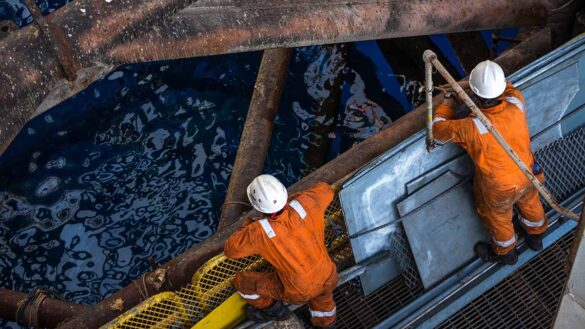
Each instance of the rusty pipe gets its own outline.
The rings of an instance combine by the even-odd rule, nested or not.
[[[426,105],[423,104],[392,123],[389,127],[352,148],[320,168],[316,170],[288,188],[289,193],[299,192],[321,181],[331,184],[336,182],[409,137],[424,128]],[[162,266],[167,272],[168,277],[176,288],[189,283],[194,272],[209,259],[223,251],[223,245],[225,241],[241,224],[242,218],[257,216],[256,212],[250,212],[236,222],[227,226],[208,239],[189,249]],[[133,284],[120,290],[84,312],[78,314],[59,327],[71,329],[86,328],[96,328],[112,319],[141,301],[140,293]],[[550,30],[544,29],[524,41],[512,49],[506,52],[496,59],[507,75],[514,72],[550,51]],[[124,308],[116,309],[112,307],[117,299],[122,299]],[[154,293],[162,290],[152,285],[147,282],[148,290]],[[433,97],[433,104],[439,104],[442,100],[442,96]],[[170,289],[164,285],[163,289]]]
[[[276,115],[279,108],[280,100],[292,52],[290,48],[265,50],[262,59],[245,123],[229,183],[225,200],[220,216],[219,229],[238,219],[249,207],[243,206],[247,202],[246,189],[247,185],[257,176],[262,174],[267,154]]]
[[[41,327],[53,328],[72,315],[81,313],[88,307],[86,306],[72,303],[56,299],[46,298],[40,305],[38,313],[39,323]],[[28,295],[27,293],[18,292],[6,289],[0,289],[0,317],[9,321],[16,321],[16,314],[19,302],[26,299]]]
[[[549,12],[561,5],[548,0],[528,0],[520,1],[498,0],[416,0],[406,1],[384,0],[356,0],[342,1],[320,0],[302,0],[298,1],[280,0],[247,2],[234,0],[223,0],[192,5],[158,26],[155,33],[148,33],[139,38],[111,48],[108,54],[112,61],[118,63],[188,57],[239,52],[282,47],[296,47],[319,44],[326,44],[433,34],[472,31],[487,29],[527,26],[544,24]],[[570,1],[562,0],[562,4]]]
[[[545,24],[549,12],[570,0],[531,0],[519,1],[497,0],[417,0],[402,2],[394,0],[356,0],[342,1],[320,0],[301,0],[293,3],[289,0],[257,1],[252,3],[236,0],[199,1],[193,0],[126,0],[108,1],[76,0],[44,18],[56,35],[66,39],[73,60],[84,68],[106,65],[118,65],[134,62],[180,58],[256,50],[417,35]],[[42,32],[36,25],[31,25],[10,34],[0,41],[0,105],[0,154],[5,150],[55,84],[65,77],[60,67],[60,62],[49,44],[43,41]],[[194,2],[197,3],[171,17],[176,12]]]

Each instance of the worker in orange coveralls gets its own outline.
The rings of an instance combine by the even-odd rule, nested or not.
[[[537,251],[542,249],[542,237],[547,228],[548,223],[537,191],[505,151],[477,117],[472,114],[460,119],[456,113],[457,103],[447,94],[444,102],[437,108],[433,121],[434,135],[436,139],[457,144],[467,151],[475,166],[474,189],[475,205],[480,219],[492,238],[491,245],[481,241],[474,247],[476,254],[485,261],[508,264],[515,264],[518,258],[516,248],[517,238],[513,224],[513,206],[516,205],[519,211],[518,218],[524,232],[525,241],[530,249]],[[526,106],[522,93],[505,79],[504,73],[499,65],[490,61],[485,61],[478,64],[470,73],[469,86],[473,93],[472,98],[476,104],[529,168],[531,168],[539,180],[544,181],[544,176],[540,167],[534,160],[530,147],[530,137],[526,117]]]
[[[237,274],[233,283],[238,293],[250,304],[246,310],[249,319],[259,323],[286,319],[290,316],[290,312],[283,302],[294,304],[308,304],[312,325],[316,327],[335,328],[336,307],[333,297],[333,293],[338,281],[336,266],[329,256],[325,244],[324,221],[324,213],[334,196],[334,191],[328,184],[319,183],[308,189],[289,198],[285,187],[278,179],[269,175],[260,175],[251,182],[247,189],[247,195],[253,207],[264,215],[258,219],[245,221],[240,229],[230,236],[224,246],[224,254],[230,258],[240,258],[252,255],[259,255],[272,264],[276,271],[267,273],[244,271]]]

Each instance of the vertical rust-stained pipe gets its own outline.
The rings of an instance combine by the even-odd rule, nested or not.
[[[313,172],[288,188],[289,194],[306,189],[320,180],[331,184],[337,181],[424,128],[426,104],[422,104],[393,123],[387,128],[347,151],[317,170]],[[231,225],[227,226],[208,239],[189,249],[160,267],[165,269],[168,277],[175,287],[182,286],[189,283],[194,272],[208,260],[222,251],[225,240],[241,225],[241,219]],[[140,302],[140,293],[135,285],[131,284],[110,296],[98,304],[79,314],[59,327],[63,329],[96,328]],[[550,51],[550,30],[546,29],[529,38],[517,46],[501,55],[496,61],[503,69],[506,74],[512,73]],[[150,292],[155,293],[163,290],[149,284],[147,279],[146,284]],[[119,298],[124,303],[122,308],[113,308]],[[433,104],[439,104],[442,100],[441,96],[436,96],[433,100]],[[256,216],[253,212],[245,215],[249,217]],[[169,289],[168,285],[164,285],[163,289]]]
[[[74,314],[78,314],[84,311],[88,307],[56,299],[46,298],[40,305],[38,313],[39,325],[42,327],[54,328],[61,322]],[[28,294],[5,289],[0,289],[0,317],[10,321],[16,321],[16,314],[19,302],[27,298]]]
[[[246,194],[246,187],[256,176],[260,175],[263,171],[276,115],[279,108],[280,100],[292,52],[291,48],[265,50],[262,59],[245,123],[230,180],[225,201],[221,213],[219,225],[220,229],[239,218],[245,211],[251,209],[244,204],[248,202]]]
[[[52,26],[43,16],[40,10],[37,6],[34,0],[25,0],[25,3],[35,22],[39,26],[47,41],[53,50],[66,77],[70,81],[75,80],[77,70],[81,68],[81,65],[73,58],[70,47],[66,39],[62,33],[56,31]]]

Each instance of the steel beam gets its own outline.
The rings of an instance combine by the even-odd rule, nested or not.
[[[85,79],[68,82],[61,66],[60,57],[74,69],[87,68],[112,64],[105,54],[115,45],[150,32],[153,25],[170,15],[194,2],[196,0],[123,0],[109,1],[77,0],[44,17],[44,21],[56,43],[46,41],[42,30],[35,23],[13,32],[0,41],[0,118],[0,155],[6,149],[12,140],[30,118],[53,87],[63,79],[70,89],[76,92],[81,90],[95,80]],[[55,53],[54,44],[59,44],[60,50]]]
[[[77,0],[45,17],[55,35],[65,39],[72,61],[85,68],[155,60],[161,60],[266,49],[440,33],[446,33],[513,26],[540,25],[547,22],[547,14],[570,0],[531,0],[519,1],[497,0],[419,0],[409,1],[387,0],[283,0],[250,2],[241,0],[128,0],[106,1]],[[0,155],[35,111],[54,85],[64,78],[60,63],[50,44],[43,41],[42,31],[34,24],[9,34],[0,44],[0,115],[3,119],[0,125]],[[72,91],[79,91],[94,80],[84,80],[80,82],[68,82]],[[198,3],[173,16],[165,18],[194,2]]]
[[[272,134],[275,118],[277,113],[292,52],[291,47],[282,49],[265,50],[262,59],[245,123],[229,183],[226,198],[221,211],[219,227],[220,229],[239,218],[245,212],[251,208],[247,205],[246,187],[257,176],[262,174]]]
[[[380,0],[266,0],[250,2],[239,0],[218,0],[214,1],[201,1],[162,23],[154,33],[146,34],[141,38],[114,47],[109,54],[113,61],[120,63],[238,52],[280,47],[292,47],[422,35],[544,24],[548,11],[558,7],[557,3],[539,0],[514,1],[502,0],[416,0],[410,1]]]
[[[464,32],[449,34],[448,38],[456,52],[459,61],[466,74],[470,74],[471,70],[481,61],[489,58],[490,52],[487,45],[480,32]],[[440,58],[441,62],[446,62],[441,59]]]
[[[389,127],[352,148],[291,186],[288,190],[291,194],[301,191],[320,181],[326,182],[331,184],[336,182],[417,132],[424,128],[426,104],[423,104],[393,123]],[[239,220],[219,231],[211,237],[181,254],[165,264],[161,267],[166,271],[168,282],[172,282],[173,286],[168,285],[158,286],[151,285],[148,280],[139,280],[145,284],[149,292],[155,293],[165,290],[176,289],[190,282],[193,273],[208,260],[222,251],[225,240],[240,227],[243,218],[249,218],[257,216],[256,212],[252,211],[248,213]],[[109,321],[117,315],[141,302],[141,295],[136,285],[131,284],[84,312],[77,314],[71,319],[59,327],[71,329],[86,328],[96,328]],[[508,74],[517,70],[550,51],[550,31],[546,29],[529,38],[514,48],[505,53],[496,60]],[[113,308],[119,298],[122,302],[123,308]],[[439,104],[442,97],[438,96],[433,99],[433,104]]]

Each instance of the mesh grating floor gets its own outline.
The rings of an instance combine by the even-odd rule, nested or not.
[[[538,328],[547,329],[552,327],[567,274],[566,265],[572,242],[575,235],[573,230],[547,249],[527,264],[482,295],[474,300],[463,309],[441,324],[438,328],[442,329],[455,328],[523,328],[531,329]]]
[[[566,137],[558,140],[546,146],[535,153],[535,157],[537,161],[543,168],[546,176],[545,184],[547,188],[558,200],[564,200],[585,186],[585,127],[577,130]],[[543,199],[543,204],[546,204]]]

